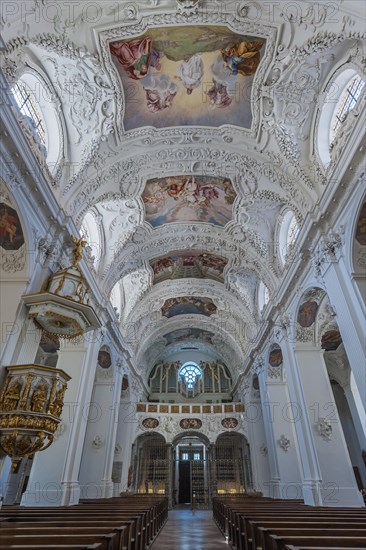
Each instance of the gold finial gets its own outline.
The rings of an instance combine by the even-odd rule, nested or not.
[[[78,238],[72,235],[71,238],[76,247],[74,251],[74,261],[72,265],[72,267],[76,267],[82,258],[82,252],[84,248],[87,244],[87,241],[82,238],[82,237],[78,239]]]

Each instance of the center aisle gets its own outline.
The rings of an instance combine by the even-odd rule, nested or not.
[[[162,530],[151,547],[152,550],[223,550],[229,547],[213,520],[212,515],[212,510],[199,510],[191,511],[190,506],[180,505],[169,512],[168,519]]]

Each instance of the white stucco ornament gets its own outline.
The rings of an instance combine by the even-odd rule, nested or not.
[[[328,441],[332,440],[331,439],[332,433],[332,425],[324,418],[319,418],[318,424],[317,426],[318,432],[323,439],[323,440]]]
[[[287,452],[290,446],[290,441],[285,435],[281,435],[279,440],[278,441],[279,444],[282,449],[286,452]]]

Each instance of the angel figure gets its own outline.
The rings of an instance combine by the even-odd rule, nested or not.
[[[82,238],[77,239],[77,237],[73,236],[71,236],[71,238],[76,247],[74,251],[74,263],[73,261],[72,267],[76,267],[81,260],[82,258],[82,252],[84,248],[87,244],[87,241]]]

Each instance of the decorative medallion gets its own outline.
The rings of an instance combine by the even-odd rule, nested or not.
[[[128,376],[126,375],[124,375],[122,380],[122,384],[121,389],[122,391],[126,391],[129,387],[129,383]]]
[[[14,251],[19,249],[24,243],[24,236],[18,214],[14,209],[5,203],[1,202],[0,205],[0,247],[8,251]]]
[[[150,417],[149,418],[145,418],[142,422],[142,426],[145,428],[150,429],[154,429],[158,427],[159,426],[159,422],[158,419]]]
[[[202,426],[202,422],[200,419],[194,418],[185,418],[180,421],[180,427],[183,429],[200,429]]]
[[[318,307],[318,303],[314,301],[309,300],[309,301],[303,303],[300,307],[298,313],[297,320],[301,327],[306,328],[312,326],[315,320]]]
[[[224,418],[221,422],[222,426],[227,429],[233,429],[237,427],[238,425],[238,421],[236,418],[230,417],[228,418]]]
[[[283,363],[283,359],[282,352],[280,348],[276,348],[276,349],[271,350],[269,356],[269,365],[272,367],[279,367]]]
[[[100,350],[98,354],[98,363],[100,367],[104,369],[108,369],[111,365],[112,364],[111,357],[110,353],[108,351],[104,350]]]

